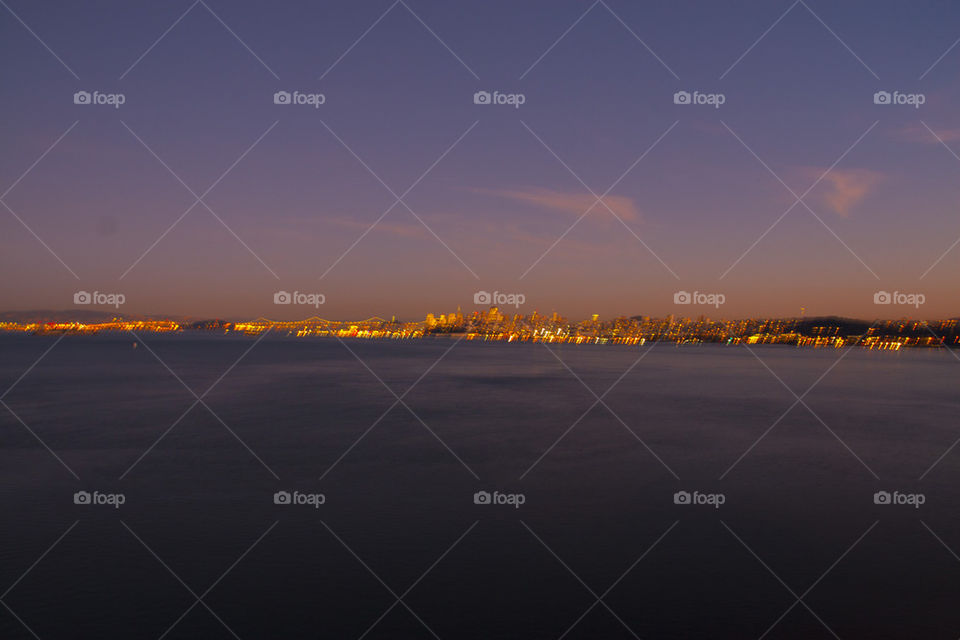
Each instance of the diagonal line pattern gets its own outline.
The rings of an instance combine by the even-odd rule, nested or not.
[[[593,404],[575,420],[573,424],[569,427],[534,461],[520,477],[521,481],[592,411],[598,405],[602,405],[659,463],[675,478],[679,480],[679,477],[666,462],[649,447],[646,442],[613,411],[604,399],[646,356],[653,349],[654,344],[647,348],[614,382],[603,394],[598,396],[558,355],[543,342],[544,347],[566,368],[595,399]]]
[[[394,201],[324,272],[320,277],[321,280],[347,256],[362,239],[371,232],[399,203],[462,265],[477,281],[479,277],[473,269],[404,201],[405,197],[475,128],[479,121],[473,123],[399,196],[344,140],[325,123],[321,120],[322,124],[341,145],[389,192],[394,197]]]
[[[836,239],[840,242],[843,246],[875,279],[880,280],[879,276],[860,257],[803,199],[845,158],[877,125],[879,120],[873,123],[853,144],[849,146],[833,164],[806,190],[801,195],[797,195],[795,191],[757,154],[753,150],[738,134],[723,121],[720,122],[760,164],[794,197],[794,201],[775,222],[762,233],[724,272],[719,279],[725,278],[733,268],[737,266],[755,246],[769,234],[797,204],[801,205]]]
[[[805,402],[804,398],[810,391],[810,389],[803,393],[803,397],[797,395],[790,386],[787,385],[779,375],[774,372],[762,358],[752,349],[745,344],[744,347],[795,399],[795,403],[789,408],[791,409],[798,404],[802,405],[828,432],[856,458],[865,469],[873,475],[875,479],[879,480],[880,478],[852,448],[832,429],[828,426],[816,412]],[[840,361],[838,360],[831,366],[831,370]]]
[[[601,594],[596,599],[568,628],[557,640],[561,640],[571,633],[576,626],[599,604],[603,604],[606,607],[604,600],[613,590],[679,523],[679,520],[672,523],[624,572]]]
[[[636,240],[640,242],[649,253],[669,272],[679,281],[679,276],[660,257],[603,199],[625,176],[644,157],[680,122],[676,120],[641,156],[603,195],[597,195],[547,143],[521,119],[521,123],[527,130],[596,200],[588,209],[561,237],[561,239],[584,217],[598,204],[602,205]],[[558,239],[521,277],[526,275],[559,241]]]
[[[922,280],[960,243],[960,236],[923,272],[919,279]],[[944,141],[942,137],[929,126],[925,121],[921,120],[921,124],[935,137],[939,144],[943,146],[954,158],[960,161],[960,156]]]
[[[195,600],[167,629],[158,640],[163,640],[199,603],[235,638],[240,639],[236,632],[203,600],[215,587],[278,525],[280,521],[276,521],[231,564],[202,594],[198,595],[135,531],[125,522],[121,520],[121,524],[191,595]]]
[[[2,0],[0,0],[0,4],[49,52],[76,80],[80,80],[80,78],[69,65],[66,64],[63,60],[29,25]]]
[[[595,600],[583,614],[560,636],[560,640],[571,632],[576,625],[598,604],[602,605],[636,640],[641,640],[636,633],[604,600],[610,592],[645,556],[680,522],[676,520],[608,589],[601,594],[597,594],[531,527],[521,519],[521,523],[527,530],[549,553],[555,559],[584,587]]]
[[[776,619],[760,637],[761,640],[767,636],[798,604],[802,604],[807,611],[832,635],[839,640],[841,639],[836,633],[804,600],[815,587],[877,526],[879,520],[873,522],[820,576],[800,596],[725,522],[721,520],[723,526],[790,594],[795,600],[780,617]]]
[[[361,35],[327,68],[319,78],[321,80],[325,78],[383,19],[395,9],[397,5],[402,5],[405,10],[419,23],[426,29],[428,33],[448,51],[475,79],[479,80],[479,76],[474,71],[416,12],[403,0],[395,0]]]
[[[198,404],[202,405],[275,479],[279,480],[279,477],[270,466],[265,463],[234,430],[229,427],[203,400],[271,331],[272,327],[262,333],[203,393],[199,395],[181,379],[153,349],[134,332],[130,331],[139,344],[143,345],[151,354],[196,400],[178,417],[176,421],[157,438],[126,470],[120,477],[121,480],[125,478]]]
[[[178,25],[198,5],[202,5],[211,16],[224,27],[231,36],[238,42],[276,79],[280,79],[270,66],[266,64],[260,56],[255,53],[237,33],[222,20],[204,0],[195,0],[119,77],[121,81]]]
[[[197,195],[195,191],[188,186],[171,167],[156,154],[150,146],[125,123],[121,121],[123,125],[144,148],[196,199],[193,203],[120,275],[120,281],[149,254],[157,244],[161,241],[191,212],[197,204],[202,204],[207,211],[265,268],[279,281],[279,277],[273,269],[237,235],[231,227],[203,200],[276,126],[280,121],[276,121],[261,134],[201,195]]]
[[[15,412],[4,400],[6,397],[64,338],[67,334],[63,333],[20,375],[16,381],[8,387],[0,397],[0,403],[43,447],[72,475],[78,480],[80,479],[76,472]]]
[[[630,35],[642,45],[647,52],[653,56],[662,67],[676,79],[679,80],[679,77],[667,63],[625,22],[604,0],[596,0],[520,75],[519,79],[523,80],[556,46],[599,4],[621,25],[627,30]]]
[[[79,524],[80,520],[76,520],[23,572],[0,596],[0,601],[4,600],[9,594],[36,566]]]
[[[439,640],[439,636],[434,631],[403,599],[442,561],[446,558],[480,522],[476,520],[402,593],[398,595],[344,540],[325,522],[321,520],[323,525],[331,535],[353,557],[386,589],[395,600],[366,630],[359,638],[361,640],[371,633],[376,626],[399,604],[403,606],[433,637]]]
[[[403,399],[447,356],[447,354],[463,340],[463,338],[456,339],[400,396],[344,341],[339,336],[335,336],[342,346],[395,398],[393,403],[329,466],[319,479],[323,480],[372,430],[398,405],[402,405],[442,446],[476,479],[480,479],[474,470],[431,428],[422,419]]]
[[[49,153],[79,124],[79,120],[73,122],[19,177],[0,195],[0,203],[52,256],[78,280],[80,279],[70,266],[19,216],[4,200],[4,199]]]
[[[812,9],[804,0],[796,0],[731,64],[720,76],[720,80],[724,79],[784,18],[795,9],[798,4],[803,6],[811,16],[815,19],[878,81],[879,77],[847,43],[824,21]]]
[[[35,638],[39,640],[39,637],[27,623],[6,603],[5,599],[13,590],[43,559],[81,522],[77,519],[14,581],[0,596],[0,602],[17,621]]]
[[[767,436],[797,405],[803,403],[803,399],[855,348],[853,345],[843,350],[841,354],[814,382],[804,393],[798,396],[788,387],[786,387],[791,394],[795,399],[793,403],[749,446],[747,450],[736,459],[718,479],[722,480]],[[873,471],[854,453],[853,455],[860,461],[875,478],[879,479]],[[759,361],[772,373],[762,360]],[[845,444],[844,445],[847,449],[853,453]],[[826,426],[821,420],[821,425]],[[828,428],[828,431],[834,432]]]

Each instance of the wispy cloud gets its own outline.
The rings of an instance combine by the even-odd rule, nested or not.
[[[871,193],[884,177],[882,173],[866,169],[844,169],[834,168],[825,175],[815,191],[815,196],[820,200],[832,211],[842,217],[847,217],[853,209],[866,197]],[[806,173],[814,179],[822,175],[826,168],[806,168]]]
[[[560,212],[576,216],[580,216],[594,205],[596,199],[591,193],[567,192],[562,192],[544,188],[532,187],[518,190],[473,189],[474,192],[492,195],[532,205],[548,210]],[[624,196],[613,196],[609,195],[603,198],[603,202],[617,215],[625,221],[639,221],[641,217],[640,211],[632,199]],[[599,213],[604,215],[609,213],[601,203],[597,203],[593,208],[591,215]]]
[[[930,144],[941,144],[937,137],[947,143],[960,141],[960,128],[941,128],[930,127],[936,132],[936,136],[926,127],[922,125],[909,125],[897,130],[896,135],[900,139],[911,142]]]
[[[380,222],[373,227],[374,232],[386,233],[405,238],[423,237],[425,233],[424,227],[416,222],[409,224],[390,222],[385,220]],[[351,229],[366,230],[370,228],[372,222],[360,221],[344,218],[330,218],[329,222],[338,226]]]

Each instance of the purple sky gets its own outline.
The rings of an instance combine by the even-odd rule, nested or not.
[[[960,7],[944,2],[762,2],[726,3],[536,2],[293,2],[43,3],[9,0],[0,10],[2,65],[0,185],[0,310],[69,309],[76,291],[122,292],[125,312],[228,317],[422,317],[426,312],[471,311],[476,290],[524,293],[523,312],[556,310],[571,317],[670,314],[719,316],[833,314],[867,317],[942,317],[960,315],[957,278],[960,230],[960,45]],[[324,293],[323,307],[273,305],[277,290]],[[674,305],[675,291],[723,293],[722,308]],[[876,291],[924,294],[923,306],[873,304]],[[125,96],[122,106],[73,104],[77,90]],[[325,95],[321,106],[273,104],[276,91]],[[523,105],[473,104],[476,91],[523,94]],[[677,91],[723,94],[723,105],[673,103]],[[877,91],[921,96],[923,105],[873,103]]]

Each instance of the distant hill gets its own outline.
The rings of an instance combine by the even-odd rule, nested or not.
[[[150,315],[135,314],[118,311],[91,309],[72,309],[70,310],[33,310],[0,312],[0,322],[36,323],[53,322],[71,322],[94,323],[110,321],[114,318],[120,318],[130,320],[172,320],[182,324],[197,320],[192,318],[172,316]]]
[[[827,316],[825,317],[814,317],[801,319],[797,320],[796,328],[799,333],[807,335],[814,333],[813,328],[830,327],[834,327],[840,329],[839,333],[843,335],[860,335],[866,332],[873,324],[863,320],[833,316]]]

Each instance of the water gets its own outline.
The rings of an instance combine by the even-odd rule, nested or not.
[[[305,340],[151,335],[135,350],[132,336],[65,337],[3,399],[27,426],[0,406],[0,493],[5,513],[0,531],[0,589],[8,609],[0,609],[0,638],[57,638],[359,638],[549,638],[757,638],[956,638],[960,629],[960,545],[960,446],[943,456],[960,435],[960,361],[944,351],[869,352],[784,348],[554,346],[484,343]],[[58,339],[53,337],[1,336],[0,389],[6,389]],[[121,508],[72,503],[79,490],[125,496]],[[674,504],[675,491],[724,495],[721,507]],[[325,495],[323,506],[273,504],[275,491]],[[475,505],[475,491],[523,494],[523,505]],[[874,492],[923,494],[924,505],[875,505]],[[74,527],[28,572],[30,567],[70,526]]]

